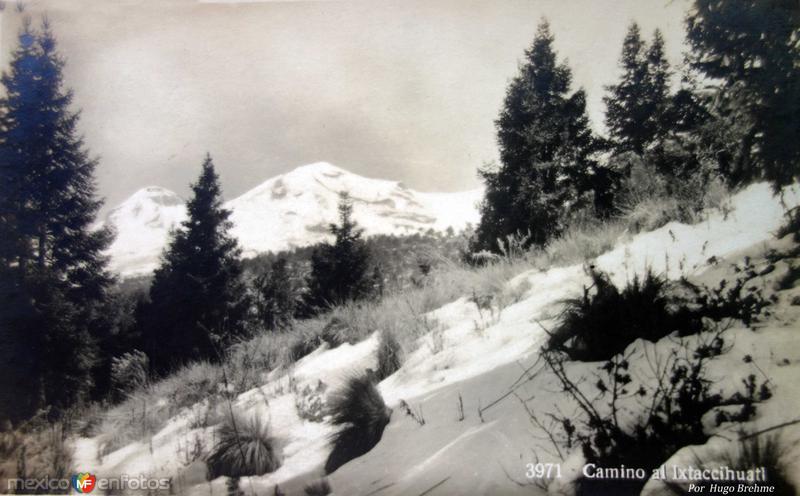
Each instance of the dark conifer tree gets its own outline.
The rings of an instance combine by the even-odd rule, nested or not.
[[[725,171],[731,183],[739,183],[763,177],[771,181],[776,188],[785,185],[800,177],[800,53],[800,9],[796,0],[695,0],[687,20],[687,37],[693,52],[692,65],[706,76],[722,82],[719,114],[732,115],[731,121],[746,128],[739,139],[734,139],[740,149]]]
[[[56,41],[47,23],[43,23],[41,32],[35,32],[26,20],[8,71],[3,74],[4,97],[0,103],[0,185],[2,196],[0,200],[0,280],[0,366],[5,377],[3,384],[12,388],[2,391],[2,406],[11,405],[11,411],[2,413],[15,418],[21,418],[49,405],[55,415],[84,398],[92,385],[91,370],[95,362],[95,342],[103,327],[99,310],[106,300],[106,290],[112,281],[102,252],[111,240],[107,230],[93,230],[92,225],[102,202],[96,198],[93,173],[98,162],[90,157],[77,130],[78,113],[71,110],[72,93],[63,87],[63,61],[56,51]]]
[[[155,372],[164,373],[181,364],[191,360],[220,358],[225,346],[235,337],[245,335],[248,329],[250,302],[241,274],[240,250],[235,239],[228,234],[231,224],[229,218],[230,212],[222,207],[221,190],[210,154],[204,161],[199,179],[192,186],[193,196],[187,204],[188,218],[173,234],[160,266],[155,272],[150,291],[150,302],[144,314],[144,322],[140,323],[147,353]]]
[[[645,104],[645,87],[648,76],[645,44],[641,37],[641,33],[638,24],[634,22],[629,27],[623,42],[620,64],[622,75],[619,82],[606,88],[609,94],[603,98],[606,108],[605,121],[616,153],[631,151],[641,155],[647,142],[648,134],[642,124],[648,120],[648,113]]]
[[[606,108],[606,123],[615,153],[632,152],[642,156],[649,146],[663,139],[669,128],[667,116],[670,105],[670,93],[669,82],[671,75],[669,65],[665,57],[663,37],[658,29],[654,33],[650,47],[642,40],[638,24],[632,23],[624,40],[620,61],[622,75],[618,83],[607,87],[608,95],[603,98]]]
[[[660,30],[656,29],[653,34],[652,40],[646,54],[646,63],[647,73],[645,89],[647,93],[645,98],[648,108],[648,118],[646,127],[650,135],[650,142],[659,142],[663,140],[673,125],[669,120],[669,112],[671,101],[670,81],[672,74],[669,63],[666,59],[664,40]]]
[[[311,271],[309,283],[309,303],[312,308],[323,309],[350,300],[357,300],[371,295],[373,283],[369,270],[370,266],[370,256],[369,251],[362,237],[362,231],[352,218],[353,207],[352,202],[346,193],[341,193],[339,205],[339,224],[331,224],[329,229],[334,238],[334,244],[324,244],[314,250],[311,260]]]
[[[590,157],[595,145],[585,108],[585,95],[582,89],[571,94],[571,71],[566,65],[557,63],[551,34],[547,22],[543,21],[540,25],[532,47],[525,52],[526,59],[518,74],[508,87],[502,111],[496,122],[501,163],[499,167],[483,169],[480,173],[487,187],[481,207],[482,217],[471,246],[472,250],[498,251],[497,239],[516,233],[530,234],[529,243],[543,244],[562,229],[568,213],[581,206],[581,194],[608,180],[607,171],[599,170]],[[597,206],[603,208],[606,201],[602,195],[595,195]]]

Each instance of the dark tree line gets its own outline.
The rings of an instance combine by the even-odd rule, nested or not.
[[[800,177],[800,61],[800,8],[795,0],[696,0],[687,15],[688,65],[676,90],[672,82],[675,75],[666,59],[664,39],[657,29],[648,44],[634,22],[624,38],[620,60],[621,79],[608,87],[605,97],[607,137],[594,136],[587,122],[584,90],[571,91],[571,70],[557,60],[553,37],[546,22],[542,22],[517,76],[510,82],[496,126],[501,163],[479,171],[487,189],[481,207],[482,218],[472,242],[472,251],[499,251],[498,240],[514,234],[531,244],[543,245],[559,234],[575,215],[602,217],[614,214],[623,195],[619,194],[631,179],[632,164],[641,163],[664,181],[668,193],[679,192],[691,183],[701,190],[713,177],[736,187],[761,178],[770,181],[776,189]],[[698,89],[697,79],[711,85]]]
[[[112,237],[108,231],[91,229],[101,202],[96,198],[93,174],[97,163],[89,154],[77,130],[78,113],[71,110],[72,93],[63,87],[62,74],[64,63],[57,51],[55,38],[46,22],[37,31],[27,21],[21,32],[9,68],[2,76],[4,94],[0,103],[0,269],[0,366],[3,379],[0,383],[1,416],[20,420],[49,405],[54,416],[93,389],[92,370],[101,365],[96,358],[96,350],[107,328],[104,309],[108,302],[108,290],[113,280],[106,268],[106,260],[102,252]]]

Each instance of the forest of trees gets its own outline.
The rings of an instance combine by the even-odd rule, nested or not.
[[[434,245],[451,254],[460,248],[454,238],[425,237],[402,243],[389,239],[366,240],[353,218],[353,206],[345,193],[340,200],[338,223],[329,226],[331,242],[289,254],[267,255],[245,262],[230,229],[229,212],[223,208],[219,177],[210,154],[203,162],[188,205],[188,219],[174,231],[160,265],[143,291],[127,292],[108,270],[105,251],[114,233],[93,227],[100,204],[93,176],[98,165],[79,134],[79,114],[63,81],[64,63],[49,25],[25,23],[3,77],[0,104],[0,374],[0,418],[18,422],[38,414],[54,419],[89,401],[113,401],[110,372],[117,358],[128,353],[148,363],[149,373],[163,376],[188,361],[221,359],[229,345],[262,330],[282,332],[296,319],[311,317],[343,302],[379,297],[385,291],[423,283],[433,263],[424,256],[405,262],[388,261],[407,245],[425,250]],[[557,55],[555,39],[546,20],[541,22],[516,76],[509,85],[496,124],[500,163],[479,170],[486,187],[479,223],[466,248],[470,253],[500,251],[498,240],[514,234],[530,245],[544,246],[578,218],[606,219],[617,214],[638,168],[661,179],[667,194],[682,195],[690,183],[698,194],[713,179],[734,187],[756,180],[769,180],[776,190],[800,177],[800,14],[793,0],[696,0],[686,20],[688,45],[687,62],[678,75],[666,60],[664,39],[658,29],[647,38],[633,22],[621,46],[619,79],[607,86],[604,98],[607,136],[598,135],[589,123],[585,90],[573,87],[571,70]]]
[[[747,1],[696,0],[686,20],[687,38],[691,50],[677,86],[672,83],[676,76],[666,59],[663,35],[657,29],[647,44],[635,22],[630,25],[621,50],[619,81],[608,86],[604,99],[607,136],[596,136],[589,126],[585,108],[586,96],[582,89],[571,90],[571,69],[556,59],[555,41],[545,20],[541,23],[531,48],[527,49],[520,71],[507,88],[504,104],[496,125],[501,163],[479,171],[487,189],[481,208],[482,219],[472,243],[473,250],[499,251],[498,240],[514,234],[534,245],[546,245],[577,216],[604,218],[617,212],[635,163],[647,168],[648,175],[658,175],[669,194],[679,194],[691,183],[695,195],[714,179],[735,187],[754,180],[768,179],[777,189],[796,180],[800,173],[798,135],[800,118],[800,49],[797,44],[800,15],[796,3],[789,0]]]

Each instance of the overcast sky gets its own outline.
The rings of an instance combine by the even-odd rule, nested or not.
[[[97,172],[100,193],[114,206],[140,187],[156,184],[186,195],[206,151],[211,152],[221,176],[225,195],[229,200],[273,176],[313,161],[328,161],[359,174],[402,181],[422,191],[455,191],[478,186],[476,168],[497,157],[493,122],[500,108],[507,82],[512,78],[542,16],[549,18],[559,56],[568,58],[576,84],[589,92],[589,110],[596,127],[601,130],[603,85],[614,82],[622,40],[630,20],[637,20],[648,37],[656,26],[664,32],[670,61],[677,66],[682,61],[685,0],[450,0],[337,2],[197,2],[189,0],[27,0],[27,14],[48,13],[67,63],[66,82],[74,91],[76,107],[82,109],[81,129],[91,151],[102,159]],[[3,68],[14,45],[21,15],[6,5],[1,25]]]

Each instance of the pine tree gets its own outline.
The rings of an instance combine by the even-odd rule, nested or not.
[[[740,139],[736,139],[739,150],[724,171],[731,182],[736,184],[763,177],[771,181],[776,188],[790,183],[800,177],[800,101],[800,10],[796,0],[695,0],[687,20],[687,37],[692,50],[692,66],[709,78],[722,82],[718,113],[729,117],[733,125],[746,127]]]
[[[641,155],[644,150],[647,140],[647,134],[642,125],[648,118],[646,109],[644,104],[645,82],[647,78],[647,63],[645,55],[646,48],[638,24],[634,22],[629,27],[623,45],[620,61],[622,76],[619,82],[606,88],[609,94],[603,98],[606,106],[606,125],[609,131],[610,138],[615,145],[615,152],[632,151]]]
[[[496,168],[485,168],[479,172],[486,185],[486,192],[481,207],[482,217],[471,246],[472,250],[498,251],[497,239],[513,234],[530,234],[530,243],[542,244],[562,230],[568,213],[580,207],[582,194],[605,181],[605,175],[589,157],[596,148],[585,109],[585,95],[582,89],[570,94],[571,72],[567,65],[557,63],[551,34],[547,22],[543,21],[540,25],[532,47],[526,51],[526,61],[508,87],[502,111],[496,123],[501,165]],[[606,200],[600,195],[595,195],[596,205],[602,208]]]
[[[339,224],[330,224],[329,231],[335,238],[333,244],[323,244],[312,253],[309,286],[309,303],[312,308],[322,309],[351,300],[357,300],[371,295],[373,283],[369,273],[370,263],[369,251],[362,237],[362,232],[352,218],[353,209],[352,202],[346,193],[341,193],[339,204]]]
[[[211,157],[208,155],[203,162],[200,177],[192,187],[193,196],[187,205],[188,219],[173,233],[160,267],[156,270],[150,290],[150,300],[144,321],[140,323],[147,353],[155,372],[162,374],[187,361],[201,359],[219,360],[225,347],[235,337],[245,335],[248,329],[250,301],[241,278],[240,250],[235,239],[228,234],[231,224],[229,218],[230,212],[222,207],[221,190]]]
[[[654,32],[653,39],[649,47],[642,39],[637,23],[632,23],[624,40],[620,61],[622,75],[618,83],[607,87],[608,95],[603,98],[606,108],[606,123],[615,153],[633,152],[642,156],[649,146],[663,138],[669,128],[667,117],[670,101],[670,91],[669,84],[671,76],[669,65],[665,57],[663,37],[658,29]]]
[[[95,362],[95,335],[103,332],[99,310],[106,300],[106,292],[112,281],[102,252],[112,237],[107,230],[93,230],[92,225],[101,203],[96,197],[93,177],[97,162],[90,157],[77,130],[78,113],[70,110],[73,94],[63,87],[63,61],[56,49],[56,40],[48,24],[44,22],[41,32],[36,33],[26,19],[9,70],[1,77],[5,93],[0,105],[0,184],[2,194],[0,216],[0,287],[0,361],[2,372],[16,388],[1,393],[13,395],[15,407],[6,415],[22,418],[47,405],[57,414],[85,397],[92,384],[91,370]]]
[[[664,40],[660,30],[656,29],[653,34],[652,40],[646,54],[647,69],[646,86],[646,101],[649,109],[646,129],[651,133],[650,142],[658,142],[664,139],[672,124],[668,119],[671,101],[670,82],[672,75],[669,63],[666,59]]]

